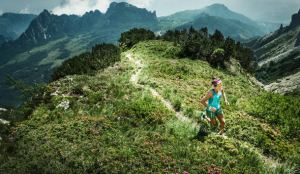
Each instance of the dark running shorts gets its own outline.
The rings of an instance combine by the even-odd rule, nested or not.
[[[212,119],[216,119],[216,115],[222,115],[223,113],[222,108],[221,110],[221,106],[220,108],[215,111],[217,112],[214,112],[206,110],[206,114],[208,118]]]

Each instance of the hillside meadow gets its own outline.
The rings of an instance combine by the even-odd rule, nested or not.
[[[1,134],[0,169],[1,173],[170,173],[176,174],[189,173],[255,173],[299,173],[300,164],[299,125],[299,108],[297,104],[300,99],[292,96],[283,96],[265,91],[251,81],[250,75],[242,70],[235,72],[220,68],[211,67],[208,61],[177,57],[180,47],[174,46],[173,42],[157,40],[139,42],[130,49],[121,53],[121,60],[116,62],[111,67],[98,69],[94,74],[70,75],[48,83],[45,88],[43,100],[24,121],[14,123]],[[201,105],[200,101],[212,87],[210,83],[212,74],[222,79],[225,92],[230,105],[226,107],[223,98],[220,103],[225,115],[225,137],[218,135],[219,129],[219,124],[215,127],[200,119],[200,114],[205,111],[205,107]],[[169,109],[160,98],[152,95],[150,88],[154,89],[166,100],[170,101],[175,110]],[[190,118],[192,122],[182,122],[176,116],[176,112],[182,112],[184,116]],[[141,69],[138,79],[138,86],[131,82],[131,77]],[[192,127],[192,123],[197,123],[199,128]],[[128,60],[127,55],[131,56],[133,60]],[[239,69],[238,64],[234,69]],[[140,61],[141,65],[135,64]]]

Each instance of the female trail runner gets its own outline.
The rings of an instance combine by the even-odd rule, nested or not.
[[[212,84],[214,87],[214,88],[210,90],[207,94],[201,101],[201,102],[206,108],[206,116],[204,112],[203,112],[201,116],[201,119],[205,119],[211,124],[214,126],[216,126],[217,125],[216,118],[217,117],[220,123],[220,135],[223,135],[224,131],[225,121],[225,117],[223,112],[219,104],[221,97],[222,94],[226,105],[229,105],[229,102],[227,101],[225,93],[222,87],[222,83],[221,79],[217,78],[214,75],[212,78]],[[206,102],[208,99],[208,105]]]

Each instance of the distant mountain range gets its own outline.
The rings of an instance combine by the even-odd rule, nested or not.
[[[161,22],[171,22],[169,21],[176,22],[189,22],[194,20],[197,18],[203,13],[209,14],[211,16],[222,17],[220,18],[227,19],[231,19],[236,20],[249,25],[258,28],[261,32],[265,33],[263,35],[259,35],[261,36],[265,35],[271,32],[276,30],[280,27],[280,23],[276,23],[264,22],[254,21],[247,17],[241,14],[237,13],[234,12],[230,10],[223,4],[215,4],[208,6],[201,9],[193,10],[188,10],[180,12],[167,16],[163,17],[159,17],[158,20]]]
[[[37,17],[37,15],[31,14],[23,14],[7,13],[3,13],[0,17],[0,35],[2,35],[9,38],[16,39],[27,29],[30,23],[33,19]]]
[[[216,4],[200,10],[188,11],[181,12],[165,17],[157,18],[155,10],[152,12],[145,9],[139,8],[124,2],[117,3],[113,1],[110,5],[106,13],[102,13],[98,10],[87,12],[82,16],[72,15],[63,15],[57,16],[46,10],[41,13],[32,20],[29,25],[17,39],[13,40],[7,39],[7,35],[3,34],[6,42],[0,45],[0,83],[1,87],[0,96],[0,106],[16,105],[15,97],[18,93],[10,91],[3,80],[5,73],[9,74],[16,79],[22,79],[28,84],[46,82],[50,80],[50,75],[64,60],[90,50],[96,44],[104,42],[109,43],[118,44],[117,40],[120,38],[120,34],[133,28],[144,28],[152,30],[157,34],[162,34],[167,30],[171,30],[194,27],[196,30],[206,26],[211,35],[217,29],[221,31],[225,37],[229,36],[239,41],[243,41],[259,37],[264,35],[264,31],[260,30],[256,22],[240,14],[232,12],[225,6],[220,4]]]
[[[204,28],[202,27],[207,27],[209,33],[213,33],[217,29],[221,31],[223,33],[224,37],[228,37],[229,36],[234,39],[238,41],[241,40],[246,40],[250,39],[254,36],[263,36],[264,34],[263,32],[251,25],[246,24],[234,19],[226,19],[219,17],[215,16],[211,16],[207,14],[203,13],[202,16],[199,17],[185,24],[175,28],[173,29],[177,30],[181,30],[184,28],[188,28],[192,26],[197,29]]]

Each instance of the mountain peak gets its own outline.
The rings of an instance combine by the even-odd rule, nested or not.
[[[43,9],[45,10],[39,14],[42,15],[44,14],[45,15],[51,15],[49,11],[47,9]]]
[[[214,3],[216,4],[213,4],[207,7],[208,8],[218,9],[229,10],[224,4]]]
[[[108,9],[112,9],[120,7],[136,7],[126,2],[122,2],[116,3],[118,2],[112,2],[109,7]]]
[[[291,29],[300,25],[300,8],[298,12],[298,13],[293,14],[292,16],[292,20],[289,26],[288,25],[288,29]]]
[[[158,22],[157,18],[156,13],[155,11],[151,12],[144,8],[139,8],[135,6],[125,2],[121,2],[117,3],[118,2],[112,2],[106,12],[105,15],[108,19],[106,25],[113,25],[113,23],[117,24],[118,26],[118,23],[129,23],[133,22],[144,23],[156,23]]]

